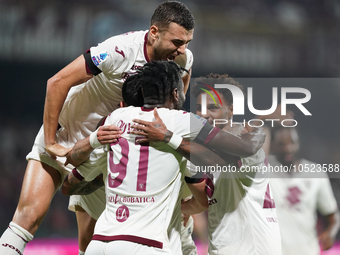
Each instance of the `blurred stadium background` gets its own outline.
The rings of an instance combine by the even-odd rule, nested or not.
[[[302,152],[305,157],[320,163],[340,163],[340,143],[338,110],[340,93],[340,80],[333,79],[330,86],[323,84],[323,81],[340,76],[340,2],[336,0],[215,0],[211,1],[199,0],[183,1],[193,13],[196,21],[194,39],[189,46],[194,55],[193,78],[211,73],[227,73],[236,79],[241,78],[313,78],[309,84],[303,86],[311,91],[313,97],[307,106],[314,115],[310,118],[302,118],[298,125],[303,130],[302,139]],[[30,150],[42,120],[46,81],[64,66],[91,47],[111,36],[130,31],[147,29],[154,9],[163,1],[157,0],[96,0],[53,0],[49,1],[35,0],[0,0],[0,61],[1,83],[0,104],[0,169],[2,178],[0,180],[0,233],[6,228],[13,215],[19,196],[26,163],[25,156]],[[58,192],[47,215],[34,238],[46,238],[60,240],[73,240],[76,245],[77,232],[75,215],[67,210],[68,198]],[[331,181],[339,205],[340,203],[340,180],[332,177]],[[255,105],[260,105],[265,94],[259,93],[254,100]]]

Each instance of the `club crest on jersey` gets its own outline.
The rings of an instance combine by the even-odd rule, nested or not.
[[[105,52],[103,52],[98,55],[93,56],[92,59],[93,63],[97,66],[102,63],[108,59],[110,55],[109,54],[106,50]]]

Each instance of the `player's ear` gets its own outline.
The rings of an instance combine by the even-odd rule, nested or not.
[[[159,29],[156,25],[152,25],[149,30],[149,35],[150,35],[152,39],[158,39],[159,35]]]
[[[175,88],[172,93],[172,95],[174,102],[178,102],[179,100],[179,92],[177,88]]]
[[[119,104],[120,108],[127,107],[129,106],[123,101],[119,101],[121,102]]]

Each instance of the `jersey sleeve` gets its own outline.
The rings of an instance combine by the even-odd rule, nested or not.
[[[84,181],[91,181],[97,177],[97,176],[105,171],[106,171],[106,167],[107,163],[106,158],[106,153],[108,153],[104,150],[105,149],[101,147],[96,149],[90,154],[90,158],[76,168],[77,172],[86,180]]]
[[[192,113],[181,111],[174,110],[173,112],[172,110],[172,118],[163,118],[164,121],[169,130],[178,135],[191,140],[192,141],[194,140],[203,128],[207,123],[207,120],[196,115]]]
[[[121,36],[114,36],[101,43],[94,47],[90,48],[91,59],[94,65],[105,74],[107,73],[112,75],[120,73],[129,68],[130,61],[134,60],[134,52],[133,48],[123,43]]]
[[[192,52],[188,49],[186,49],[186,63],[184,67],[185,69],[189,71],[192,67],[194,59],[193,56]]]
[[[175,62],[180,66],[188,71],[192,68],[193,62],[193,56],[192,52],[188,49],[186,49],[185,52],[185,54],[175,59]],[[182,77],[186,75],[188,73],[184,72],[182,75]]]
[[[337,203],[335,198],[333,192],[330,181],[328,177],[324,177],[326,178],[321,178],[319,179],[320,181],[318,194],[317,207],[319,211],[322,215],[328,215],[333,213],[336,212],[337,208]]]

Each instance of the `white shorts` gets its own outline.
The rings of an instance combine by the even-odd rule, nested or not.
[[[51,158],[47,151],[45,150],[44,141],[44,131],[42,126],[39,131],[35,139],[34,144],[30,153],[26,157],[27,160],[36,160],[46,164],[52,167],[60,172],[62,181],[70,171],[71,172],[74,167],[71,165],[64,166],[65,160],[66,162],[66,157],[59,157],[55,160]],[[101,188],[92,193],[88,195],[75,195],[70,197],[69,204],[69,210],[75,211],[75,206],[78,205],[84,209],[91,217],[97,220],[102,212],[105,208],[106,201],[105,196],[105,190],[102,186]],[[67,147],[72,147],[75,143],[68,143],[64,142],[60,145]],[[66,132],[61,131],[57,135],[66,136]]]
[[[170,255],[172,254],[170,250],[161,249],[140,244],[132,242],[126,241],[113,241],[107,242],[92,240],[86,250],[85,255],[127,255],[139,254],[146,255]]]
[[[181,225],[181,242],[183,255],[197,255],[197,249],[195,244],[192,238],[192,234],[194,225],[194,221],[192,216],[190,216],[185,228],[182,220]]]
[[[106,204],[105,188],[103,185],[102,187],[98,189],[90,194],[86,195],[74,195],[70,197],[68,209],[71,211],[75,211],[75,206],[77,205],[83,208],[93,219],[98,220],[99,217],[105,208]]]

